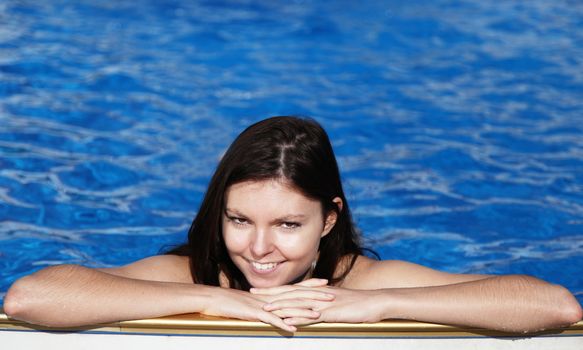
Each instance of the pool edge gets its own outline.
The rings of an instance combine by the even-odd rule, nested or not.
[[[0,331],[18,330],[23,331],[125,333],[131,334],[198,335],[261,336],[281,336],[288,337],[292,335],[265,323],[215,317],[198,314],[190,314],[176,315],[157,318],[117,322],[80,327],[71,327],[59,328],[38,326],[9,318],[0,306]],[[583,320],[565,328],[548,330],[542,332],[523,334],[511,333],[468,327],[462,327],[403,320],[386,320],[375,323],[320,323],[299,328],[292,336],[309,337],[372,337],[376,338],[411,337],[507,337],[513,338],[539,336],[583,336]]]

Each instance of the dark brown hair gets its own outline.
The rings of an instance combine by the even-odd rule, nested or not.
[[[196,283],[219,286],[219,272],[223,272],[228,279],[231,288],[247,290],[251,287],[244,276],[230,259],[223,239],[221,223],[224,206],[224,195],[228,187],[234,184],[246,181],[256,181],[272,179],[284,180],[308,197],[321,202],[324,216],[331,211],[337,212],[337,220],[330,233],[322,238],[319,245],[319,258],[312,273],[313,277],[328,279],[330,284],[335,284],[342,280],[353,266],[357,256],[363,253],[358,241],[358,236],[352,221],[350,210],[343,191],[338,166],[328,136],[322,127],[314,119],[287,116],[269,118],[250,126],[237,137],[222,158],[212,178],[200,208],[189,230],[188,243],[166,253],[190,257],[190,268],[193,279]],[[350,258],[348,266],[340,276],[334,277],[337,267],[346,257]],[[344,204],[341,211],[332,200],[338,196]]]

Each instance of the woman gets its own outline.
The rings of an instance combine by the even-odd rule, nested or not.
[[[189,242],[166,255],[150,257],[119,268],[92,269],[71,265],[50,267],[16,281],[6,295],[4,309],[11,317],[38,324],[64,327],[192,312],[266,322],[292,333],[298,326],[319,322],[371,322],[394,318],[479,327],[514,332],[527,332],[568,325],[582,319],[582,310],[575,298],[564,288],[527,276],[494,276],[444,273],[404,261],[379,261],[363,256],[343,191],[336,161],[327,134],[314,120],[292,117],[274,117],[249,126],[232,144],[220,162],[189,232]]]

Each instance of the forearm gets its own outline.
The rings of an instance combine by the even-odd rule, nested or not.
[[[208,300],[211,287],[199,285],[138,280],[121,277],[79,266],[63,265],[45,269],[17,281],[9,290],[6,296],[4,307],[7,314],[12,317],[36,324],[59,327],[65,327],[133,319],[147,318],[175,314],[201,311]]]
[[[564,326],[581,320],[581,307],[573,296],[563,287],[550,284],[528,276],[499,276],[476,281],[433,287],[389,289],[382,290],[381,297],[385,318],[397,318],[449,324],[471,326],[513,332],[529,332]]]

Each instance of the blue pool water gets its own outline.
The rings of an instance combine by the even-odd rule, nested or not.
[[[115,266],[157,253],[164,247],[182,242],[219,156],[246,125],[271,115],[296,114],[313,116],[328,129],[342,170],[344,185],[366,242],[387,259],[405,259],[447,271],[481,273],[526,273],[567,286],[583,302],[583,14],[583,4],[576,1],[389,1],[367,2],[339,1],[104,1],[82,0],[21,1],[3,0],[0,4],[0,300],[11,283],[17,278],[48,265],[68,262],[92,266]]]

